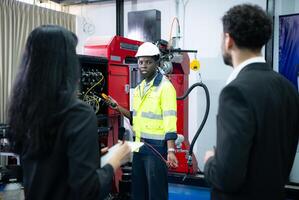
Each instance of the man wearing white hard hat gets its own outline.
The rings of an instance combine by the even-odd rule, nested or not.
[[[138,152],[134,152],[132,170],[132,200],[168,200],[168,190],[167,167],[178,167],[178,162],[175,153],[175,147],[174,142],[177,137],[176,130],[176,106],[176,92],[170,81],[158,71],[160,55],[160,52],[157,46],[149,42],[145,42],[139,47],[136,55],[140,72],[144,79],[134,90],[133,101],[133,111],[129,112],[112,99],[116,106],[114,108],[123,114],[132,121],[136,142],[144,142],[145,144],[140,148]]]

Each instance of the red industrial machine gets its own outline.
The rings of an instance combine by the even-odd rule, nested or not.
[[[178,138],[176,141],[176,156],[178,160],[179,164],[177,168],[168,170],[171,172],[189,174],[193,174],[197,173],[198,169],[197,162],[194,155],[189,155],[190,151],[189,152],[190,145],[188,139],[188,94],[184,98],[180,98],[185,95],[189,88],[189,84],[190,62],[187,52],[198,52],[194,50],[189,50],[175,49],[169,46],[168,41],[160,40],[155,43],[159,47],[161,54],[161,61],[160,66],[162,70],[171,81],[176,90],[177,96],[177,128]]]
[[[129,39],[119,36],[112,37],[92,37],[87,40],[84,46],[84,55],[80,55],[81,69],[81,98],[93,107],[98,117],[98,127],[101,143],[105,146],[110,147],[118,142],[119,134],[119,129],[122,125],[123,121],[121,115],[114,110],[109,108],[103,99],[103,95],[108,95],[114,98],[122,106],[130,110],[130,89],[133,89],[141,81],[141,77],[137,69],[137,60],[135,57],[138,47],[142,44],[142,42]],[[170,172],[189,174],[193,174],[197,172],[197,164],[195,158],[192,159],[192,165],[188,164],[188,152],[189,148],[188,137],[188,98],[177,101],[177,132],[185,138],[177,148],[176,154],[179,162],[178,168],[174,169],[170,169]],[[163,51],[162,55],[161,64],[171,66],[171,72],[166,74],[174,86],[178,96],[183,96],[188,89],[189,75],[189,55],[185,52],[172,52],[157,46]],[[116,181],[120,180],[121,173],[116,176]],[[179,58],[177,62],[174,58]]]
[[[112,109],[110,109],[105,100],[106,95],[112,96],[120,104],[129,110],[129,93],[130,89],[129,78],[130,68],[128,62],[132,60],[136,60],[134,57],[141,42],[117,36],[113,37],[92,37],[87,40],[84,47],[84,54],[79,57],[81,65],[81,86],[80,95],[82,99],[93,107],[98,119],[98,130],[101,146],[106,146],[110,147],[117,143],[119,138],[120,127],[122,127],[123,120],[121,114]],[[114,191],[125,191],[128,184],[121,182],[122,172],[118,171],[115,177],[115,187]]]
[[[129,79],[130,68],[126,60],[134,59],[134,57],[141,42],[133,40],[118,36],[111,37],[92,37],[87,40],[84,47],[84,52],[85,58],[92,55],[96,59],[106,60],[106,65],[99,65],[98,68],[102,73],[104,77],[105,83],[102,91],[98,91],[98,93],[103,93],[113,97],[118,103],[129,110],[129,92],[130,88]],[[112,109],[105,107],[107,108],[102,108],[101,114],[107,114],[109,127],[110,128],[109,133],[107,138],[106,136],[106,141],[101,139],[105,146],[111,146],[117,142],[118,138],[118,129],[122,123],[120,115],[117,111]]]
[[[134,88],[140,80],[140,78],[136,69],[136,60],[134,57],[139,46],[142,42],[125,38],[120,36],[116,36],[112,37],[92,37],[87,40],[84,47],[84,55],[93,56],[104,59],[107,58],[106,65],[99,66],[106,82],[104,93],[105,93],[113,97],[119,104],[128,109],[130,109],[129,102],[129,94],[130,88]],[[187,166],[187,151],[189,147],[188,138],[188,99],[177,101],[177,114],[178,118],[177,123],[177,132],[184,136],[185,140],[177,152],[177,156],[179,160],[179,167],[175,169],[171,169],[172,172],[187,173],[195,173],[197,170],[197,165],[194,158],[192,169]],[[180,62],[173,62],[170,60],[172,67],[172,72],[167,75],[173,84],[176,90],[178,96],[182,96],[187,91],[188,87],[190,69],[189,68],[189,57],[187,53],[183,52],[170,53],[170,51],[164,49],[164,59],[165,55],[173,57],[179,55],[180,59]],[[107,139],[107,146],[112,146],[117,141],[118,135],[118,129],[121,123],[119,113],[109,108],[106,111],[110,121],[109,124],[111,130]]]
[[[187,158],[188,156],[188,150],[190,146],[188,139],[188,97],[184,100],[177,100],[177,133],[183,135],[184,140],[181,144],[177,146],[176,154],[179,164],[177,168],[168,170],[171,172],[195,174],[198,169],[197,164],[195,157],[193,157],[192,167],[188,166]],[[180,53],[181,59],[181,63],[176,63],[172,62],[172,68],[173,68],[171,73],[167,75],[175,88],[178,97],[183,96],[189,88],[189,75],[190,71],[189,64],[190,63],[188,53]]]

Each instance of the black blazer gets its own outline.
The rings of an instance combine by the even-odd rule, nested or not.
[[[211,199],[220,200],[247,200],[269,199],[273,200],[278,199],[285,199],[284,186],[288,179],[291,168],[293,163],[298,141],[299,127],[299,96],[297,91],[289,81],[274,71],[266,63],[254,63],[245,67],[239,74],[236,79],[226,86],[221,92],[219,100],[219,108],[217,118],[217,145],[215,156],[209,159],[206,164],[204,171],[205,177],[212,187]]]
[[[37,157],[32,153],[31,148],[24,148],[21,159],[23,170],[23,183],[25,190],[25,199],[32,200],[97,200],[104,199],[110,190],[112,183],[114,172],[112,167],[109,163],[100,169],[100,153],[98,141],[97,126],[96,117],[91,107],[79,100],[75,100],[59,114],[60,119],[56,125],[57,129],[57,136],[53,146],[52,152],[48,156]]]

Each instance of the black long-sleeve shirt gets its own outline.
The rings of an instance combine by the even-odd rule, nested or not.
[[[25,198],[31,200],[53,200],[82,199],[87,200],[102,199],[107,195],[112,183],[113,173],[113,168],[109,164],[100,169],[100,155],[98,141],[96,117],[91,108],[79,100],[74,100],[67,108],[63,110],[61,116],[63,116],[58,124],[58,130],[53,149],[50,155],[37,159],[30,153],[30,149],[24,150],[21,156],[21,162],[23,169],[23,182],[25,190]]]

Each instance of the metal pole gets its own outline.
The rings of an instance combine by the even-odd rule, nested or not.
[[[120,36],[124,36],[124,0],[116,0],[116,35]]]
[[[272,36],[269,40],[265,47],[265,58],[267,63],[273,68],[273,53],[274,39],[273,41],[274,35],[274,19],[275,15],[274,11],[275,7],[275,1],[273,0],[267,0],[266,10],[268,14],[268,15],[272,17],[273,24],[272,25]]]

